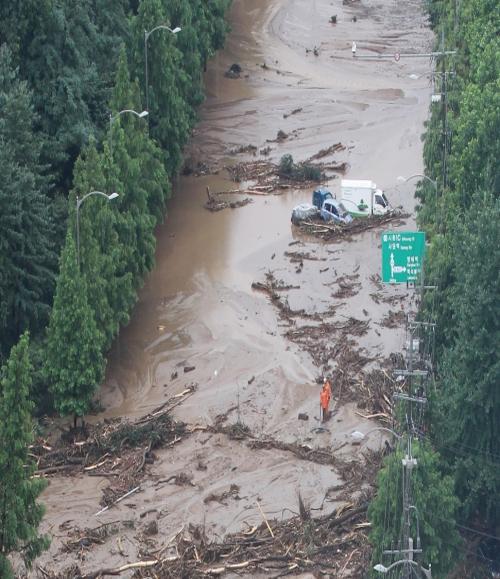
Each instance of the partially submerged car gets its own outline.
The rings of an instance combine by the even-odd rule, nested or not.
[[[329,190],[325,188],[319,188],[313,191],[312,198],[312,204],[307,203],[303,203],[295,207],[292,212],[292,223],[297,224],[305,220],[320,217],[325,221],[332,221],[336,223],[348,224],[352,222],[353,218],[348,212],[342,202],[335,199]]]
[[[353,221],[353,217],[347,211],[342,202],[332,198],[324,200],[320,213],[321,218],[326,221],[332,221],[335,223],[349,224]]]
[[[352,217],[348,212],[343,204],[336,199],[328,189],[321,187],[313,191],[312,198],[313,205],[317,207],[320,212],[321,218],[326,221],[333,221],[336,223],[340,223],[347,224],[352,222]]]

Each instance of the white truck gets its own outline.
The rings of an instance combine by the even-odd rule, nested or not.
[[[370,180],[341,180],[341,202],[349,213],[354,217],[367,217],[373,215],[383,215],[389,213],[392,209],[383,191],[377,188],[376,184]]]

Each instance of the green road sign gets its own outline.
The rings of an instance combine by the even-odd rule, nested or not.
[[[385,283],[402,283],[419,281],[420,279],[425,249],[425,232],[410,232],[388,231],[382,233],[382,281]]]

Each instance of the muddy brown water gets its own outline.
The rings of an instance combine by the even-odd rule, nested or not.
[[[356,340],[363,351],[378,361],[403,348],[404,330],[378,326],[391,306],[375,303],[368,295],[376,290],[369,277],[380,271],[380,231],[369,231],[351,241],[327,245],[298,235],[289,222],[292,206],[310,199],[310,190],[291,190],[279,195],[254,197],[250,206],[211,214],[204,209],[207,186],[217,192],[236,188],[223,170],[217,175],[178,178],[164,225],[158,228],[157,265],[147,280],[129,324],[112,347],[100,400],[105,412],[93,419],[142,416],[195,381],[199,390],[175,410],[175,416],[191,424],[210,424],[217,415],[240,403],[229,415],[229,421],[242,420],[258,435],[315,446],[342,446],[354,429],[368,431],[374,424],[359,417],[353,404],[338,406],[326,432],[316,434],[319,393],[315,380],[321,373],[308,355],[283,337],[283,325],[265,296],[250,290],[252,281],[262,281],[271,269],[277,278],[301,288],[288,293],[291,308],[322,313],[332,304],[331,285],[341,276],[357,270],[362,288],[354,297],[336,300],[339,317],[371,318],[370,332]],[[413,186],[398,186],[397,176],[422,171],[421,135],[430,100],[429,61],[416,59],[366,61],[351,57],[351,40],[357,42],[357,55],[429,50],[432,40],[421,1],[363,0],[346,7],[338,0],[235,0],[230,15],[232,30],[225,49],[214,58],[206,75],[207,95],[187,155],[217,165],[255,158],[247,154],[232,156],[229,151],[242,145],[271,146],[270,159],[276,162],[287,152],[299,161],[339,141],[347,146],[333,160],[349,162],[348,178],[372,179],[385,190],[392,203],[413,212]],[[281,450],[249,450],[245,444],[218,434],[199,432],[170,449],[160,450],[138,493],[98,518],[100,494],[109,481],[96,477],[53,477],[42,498],[48,510],[41,529],[53,535],[52,547],[39,561],[47,570],[59,570],[75,562],[88,571],[137,561],[143,525],[158,517],[159,534],[152,539],[158,549],[184,525],[202,523],[212,536],[221,537],[261,521],[257,500],[268,517],[288,517],[296,511],[298,490],[311,506],[319,508],[328,489],[343,482],[331,467],[302,461]],[[70,527],[95,527],[103,522],[135,520],[135,529],[125,529],[116,537],[86,553],[83,560],[60,550]],[[319,261],[306,260],[299,274],[284,253],[295,240],[301,242],[300,251],[312,253]],[[221,493],[233,484],[239,485],[238,499],[230,498],[223,503],[202,501],[211,493]],[[191,475],[194,485],[182,487],[158,482],[182,471]],[[404,294],[406,311],[411,310],[413,295],[403,287],[385,288],[385,295]],[[223,72],[234,62],[243,67],[241,79],[226,79]],[[343,446],[341,453],[353,457],[367,445],[379,445],[379,435],[361,447]],[[333,494],[320,512],[327,513],[340,503]],[[270,143],[280,129],[291,135],[283,143]],[[341,179],[333,178],[326,184],[337,193]],[[297,421],[298,412],[308,413],[309,421]],[[201,460],[208,468],[200,472],[194,466]],[[157,510],[143,519],[139,515],[150,508]],[[337,14],[337,25],[328,23],[332,14]],[[402,228],[415,227],[411,217]],[[184,374],[184,366],[196,367]]]

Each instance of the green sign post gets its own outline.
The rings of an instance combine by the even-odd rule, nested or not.
[[[385,283],[397,283],[414,282],[420,280],[422,269],[425,250],[425,232],[410,232],[388,231],[382,233],[382,281]]]

